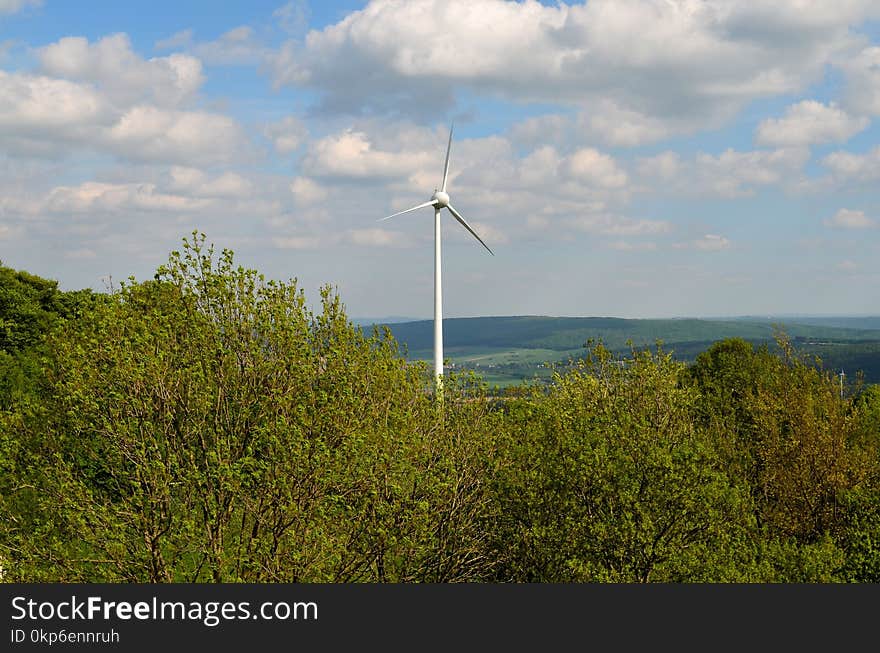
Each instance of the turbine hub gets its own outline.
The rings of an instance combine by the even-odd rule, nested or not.
[[[440,207],[444,207],[448,206],[450,198],[447,192],[441,191],[435,191],[431,199],[437,202]]]

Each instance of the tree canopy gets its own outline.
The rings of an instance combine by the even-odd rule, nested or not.
[[[295,280],[278,282],[235,264],[232,251],[217,252],[196,232],[148,282],[131,279],[110,294],[60,293],[55,282],[2,268],[3,378],[8,379],[0,409],[0,556],[5,580],[84,582],[706,582],[878,582],[880,578],[880,393],[872,386],[853,397],[841,397],[834,376],[804,361],[781,336],[781,355],[737,339],[717,342],[688,367],[657,346],[616,357],[601,345],[546,387],[525,386],[502,397],[492,396],[477,376],[452,374],[446,379],[443,402],[434,401],[428,367],[407,362],[388,330],[366,334],[348,320],[340,297],[327,286],[313,309]]]

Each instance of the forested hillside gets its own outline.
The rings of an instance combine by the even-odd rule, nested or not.
[[[148,282],[128,281],[112,294],[60,293],[54,283],[3,270],[3,404],[0,408],[0,564],[4,581],[123,582],[880,582],[880,387],[855,387],[841,398],[837,377],[814,366],[782,335],[772,350],[735,337],[717,342],[686,365],[661,348],[633,348],[618,354],[599,344],[549,383],[493,396],[474,374],[448,374],[441,401],[433,393],[428,365],[406,360],[388,329],[365,333],[347,318],[341,299],[325,287],[319,309],[310,309],[298,284],[270,281],[236,264],[232,252],[216,253],[195,233]]]
[[[784,332],[802,353],[820,358],[824,369],[843,370],[854,380],[860,371],[868,383],[880,383],[880,329],[875,318],[793,318],[777,321],[764,318],[741,318],[725,320],[685,319],[630,319],[595,317],[566,317],[520,316],[507,317],[452,318],[443,320],[445,353],[452,363],[506,380],[550,378],[541,368],[553,363],[564,363],[570,358],[582,358],[587,341],[600,342],[615,353],[624,354],[632,344],[638,347],[652,346],[660,340],[677,361],[692,363],[697,355],[716,342],[729,338],[741,338],[757,346],[766,344],[774,349],[776,333]],[[433,324],[430,320],[387,324],[410,359],[431,359],[433,343]]]
[[[630,340],[638,346],[651,345],[660,338],[664,343],[711,342],[732,337],[737,337],[749,340],[773,341],[775,329],[784,328],[789,337],[815,340],[880,341],[880,329],[859,329],[820,325],[806,325],[798,323],[782,323],[686,319],[629,319],[602,317],[571,317],[516,316],[502,317],[453,318],[444,320],[444,343],[452,348],[503,348],[507,347],[564,350],[582,347],[588,339],[600,340],[611,349],[625,348]],[[410,350],[424,350],[432,348],[433,328],[431,320],[389,324],[397,340],[406,344]]]

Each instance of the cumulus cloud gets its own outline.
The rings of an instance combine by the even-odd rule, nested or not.
[[[605,98],[596,98],[588,107],[573,114],[548,114],[531,117],[515,124],[509,129],[512,140],[527,146],[533,146],[549,143],[562,147],[580,143],[598,143],[613,147],[634,147],[654,143],[675,135],[691,133],[705,127],[688,118],[678,118],[674,116],[659,118],[622,107],[615,101]]]
[[[158,50],[166,50],[184,48],[190,47],[193,42],[193,30],[189,28],[177,32],[170,36],[164,39],[161,39],[154,44],[154,47]]]
[[[356,229],[346,232],[346,240],[352,244],[361,246],[378,247],[398,247],[408,244],[408,240],[402,233],[378,228],[369,228],[365,229]]]
[[[431,163],[436,164],[436,160],[424,151],[399,151],[384,150],[374,146],[367,134],[360,131],[348,130],[340,134],[331,135],[311,143],[302,167],[312,175],[366,179],[405,177]]]
[[[85,149],[106,151],[130,160],[190,163],[211,163],[226,162],[248,150],[247,137],[236,122],[227,116],[210,112],[167,109],[151,105],[139,105],[121,109],[92,86],[61,79],[0,71],[0,133],[8,149],[34,154],[49,155],[69,150],[72,145]]]
[[[645,242],[634,242],[621,240],[617,240],[608,245],[609,248],[616,251],[653,251],[657,249],[657,243],[647,241]]]
[[[682,167],[681,157],[678,153],[670,151],[666,151],[650,157],[642,157],[638,159],[637,164],[639,175],[647,179],[665,182],[675,179],[679,174]]]
[[[21,130],[38,133],[45,129],[51,130],[56,137],[62,130],[81,130],[87,126],[108,121],[112,115],[105,99],[92,89],[69,81],[43,76],[9,73],[0,70],[0,128],[21,136]]]
[[[841,109],[834,103],[828,105],[812,100],[804,100],[788,108],[784,117],[777,119],[768,119],[761,122],[756,131],[756,140],[760,145],[771,146],[802,146],[833,142],[843,142],[867,127],[870,122],[868,118],[851,115]]]
[[[587,123],[620,145],[660,139],[676,121],[711,122],[727,116],[754,99],[795,92],[820,79],[831,60],[858,44],[849,27],[878,12],[877,5],[866,0],[841,3],[832,10],[812,6],[806,12],[800,0],[761,3],[630,0],[592,0],[583,4],[546,6],[534,0],[507,2],[500,0],[372,0],[367,6],[320,30],[311,30],[302,42],[287,42],[271,60],[275,83],[307,86],[320,92],[324,110],[359,113],[365,111],[435,115],[454,105],[456,88],[469,88],[523,102],[565,103],[587,108]]]
[[[847,80],[844,100],[851,110],[860,113],[876,116],[880,115],[880,47],[872,46],[863,49],[856,56],[846,59],[840,63]]]
[[[582,233],[627,237],[664,233],[671,228],[667,221],[625,215],[631,185],[626,168],[610,154],[591,147],[560,148],[544,145],[523,153],[502,135],[456,139],[452,146],[448,187],[454,204],[490,246],[522,238],[563,238]],[[423,202],[440,183],[448,133],[445,128],[430,129],[406,123],[379,121],[362,121],[350,129],[327,135],[308,144],[298,177],[289,185],[297,207],[310,207],[316,202],[329,206],[336,219],[346,214],[362,217],[365,212],[378,218]],[[409,234],[411,221],[400,223],[399,230]],[[471,239],[467,232],[455,232],[455,238]]]
[[[611,197],[626,196],[629,180],[627,172],[614,157],[597,149],[588,147],[575,149],[566,153],[550,145],[541,146],[520,157],[507,140],[495,138],[474,143],[458,160],[466,156],[464,167],[456,178],[457,183],[465,184],[469,192],[489,197],[492,188],[500,193],[496,198],[503,203],[509,203],[511,199],[525,193],[547,197],[551,192],[558,198],[604,204]]]
[[[583,148],[572,153],[565,161],[566,170],[572,179],[607,188],[619,188],[627,184],[627,174],[619,168],[613,158],[592,148]]]
[[[690,248],[705,251],[719,251],[727,249],[731,247],[731,241],[727,238],[723,236],[715,234],[707,234],[698,239],[686,242],[676,243],[673,247],[681,249],[686,248]]]
[[[206,201],[162,192],[153,184],[112,184],[96,182],[86,182],[76,186],[61,186],[53,189],[46,201],[46,209],[52,213],[77,213],[135,211],[185,212],[197,210],[206,207]]]
[[[34,7],[41,6],[43,0],[0,0],[0,14],[13,14],[27,7]]]
[[[773,150],[740,152],[730,149],[717,156],[699,154],[696,158],[696,167],[717,194],[728,197],[733,197],[751,194],[750,187],[777,184],[792,172],[801,170],[809,158],[809,152],[801,148],[786,148]]]
[[[687,132],[693,130],[693,125],[684,124],[671,117],[661,119],[619,106],[616,102],[600,99],[591,106],[589,111],[584,111],[579,117],[578,126],[603,142],[612,146],[632,147],[651,143],[662,140],[675,133]]]
[[[304,123],[299,119],[293,116],[288,116],[280,121],[266,125],[263,131],[266,137],[271,140],[276,151],[280,154],[290,154],[299,148],[304,142],[308,136],[308,131]]]
[[[863,154],[855,154],[844,151],[833,152],[825,157],[822,162],[824,166],[830,170],[836,179],[840,181],[871,181],[880,179],[880,145]]]
[[[74,260],[89,260],[97,258],[97,254],[93,249],[85,247],[81,247],[65,252],[65,257]]]
[[[93,43],[82,37],[67,37],[40,49],[38,53],[43,71],[49,76],[94,84],[113,101],[122,104],[132,104],[146,101],[160,105],[173,107],[192,99],[204,80],[201,62],[193,56],[178,54],[146,60],[133,52],[128,35],[120,33],[105,37]]]
[[[222,34],[217,40],[192,44],[191,49],[192,53],[208,64],[223,65],[256,65],[262,62],[269,53],[268,49],[255,35],[253,29],[248,26],[239,26]]]
[[[52,157],[81,150],[113,154],[129,160],[200,165],[226,163],[249,156],[250,145],[241,127],[232,119],[222,114],[188,108],[204,80],[199,59],[179,54],[146,60],[134,53],[127,35],[116,34],[91,43],[86,38],[68,37],[38,50],[41,74],[0,71],[0,137],[7,152],[32,156]]]
[[[638,178],[637,183],[639,192],[659,192],[696,196],[718,197],[728,199],[753,196],[758,188],[775,186],[790,191],[803,187],[804,168],[811,155],[806,147],[789,147],[775,149],[744,151],[738,151],[730,148],[717,155],[700,152],[688,160],[674,151],[666,151],[653,156],[637,158],[634,165]]]
[[[860,210],[840,209],[831,218],[824,221],[824,224],[829,227],[841,229],[865,229],[874,227],[877,223]]]
[[[636,236],[662,234],[671,230],[670,222],[664,221],[641,219],[633,219],[621,216],[604,214],[599,215],[585,215],[576,217],[568,221],[569,225],[580,231],[609,236]]]
[[[306,31],[308,24],[308,20],[310,13],[307,0],[291,0],[280,7],[273,12],[273,17],[277,19],[279,25],[287,34],[298,36]]]
[[[272,244],[277,248],[282,249],[305,250],[317,249],[321,243],[319,238],[312,236],[278,236],[271,239]]]
[[[229,162],[235,157],[239,156],[246,139],[238,124],[229,117],[219,114],[197,111],[172,111],[150,106],[136,106],[127,111],[109,130],[105,136],[106,143],[114,151],[134,160],[214,163]]]
[[[298,205],[310,205],[326,199],[328,195],[328,191],[314,180],[307,177],[298,176],[293,179],[290,185],[290,191],[293,194]]]
[[[167,185],[170,190],[194,197],[219,198],[243,198],[249,196],[252,191],[252,183],[240,175],[230,171],[214,176],[209,175],[203,171],[195,168],[179,166],[172,166],[169,171]]]
[[[253,28],[246,25],[241,25],[225,32],[215,39],[208,41],[196,41],[193,29],[185,29],[155,43],[154,47],[158,50],[181,50],[209,65],[259,65],[270,55],[270,50],[257,36]]]

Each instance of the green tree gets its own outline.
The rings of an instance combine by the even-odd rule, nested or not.
[[[739,578],[740,558],[751,555],[742,543],[750,525],[748,502],[718,469],[710,440],[694,426],[691,412],[697,395],[678,381],[683,368],[665,352],[633,351],[630,360],[617,360],[599,345],[588,360],[557,380],[548,395],[536,390],[532,396],[509,406],[504,455],[494,474],[498,499],[497,545],[505,564],[499,573],[502,580],[557,582],[724,580]]]
[[[856,487],[871,474],[875,449],[858,436],[858,422],[851,417],[848,401],[840,399],[838,386],[832,375],[799,355],[781,334],[777,340],[782,355],[772,355],[765,347],[755,352],[748,343],[736,339],[717,343],[698,358],[689,373],[701,395],[698,414],[703,425],[713,433],[718,449],[724,454],[732,476],[746,484],[754,499],[759,524],[780,537],[793,537],[803,543],[815,542],[838,528],[841,516],[838,500],[841,493]]]
[[[64,292],[58,290],[58,282],[0,265],[0,409],[9,408],[12,402],[26,399],[39,391],[40,375],[40,359],[44,341],[49,332],[65,319],[75,318],[83,308],[94,301],[98,301],[97,296],[87,290]]]
[[[478,470],[487,457],[478,424],[487,418],[481,402],[458,402],[453,380],[445,420],[427,391],[427,369],[405,363],[388,331],[366,336],[346,319],[340,298],[324,287],[319,312],[312,313],[296,284],[267,281],[254,271],[235,266],[231,251],[216,255],[197,233],[157,273],[155,281],[124,283],[118,292],[50,335],[46,374],[49,393],[46,400],[4,415],[8,453],[0,515],[0,549],[14,579],[77,581],[426,581],[475,580],[485,573],[482,532],[476,525],[487,503]]]

